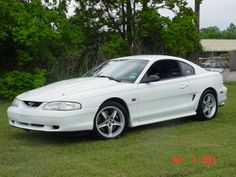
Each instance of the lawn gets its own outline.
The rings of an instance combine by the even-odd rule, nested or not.
[[[8,126],[6,110],[10,103],[0,102],[0,176],[3,177],[54,177],[89,176],[93,177],[97,176],[106,177],[133,177],[137,176],[144,177],[179,177],[190,176],[201,177],[205,176],[210,177],[236,177],[236,83],[228,83],[228,99],[224,107],[219,108],[217,117],[210,121],[201,121],[191,118],[184,118],[131,129],[120,139],[108,141],[102,141],[96,140],[88,135],[76,137],[71,137],[63,135],[34,132],[28,132],[13,128]]]

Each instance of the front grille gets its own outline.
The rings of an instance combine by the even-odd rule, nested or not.
[[[27,101],[23,101],[27,106],[32,107],[37,107],[41,105],[43,103],[41,102]]]
[[[41,128],[45,126],[41,124],[31,124],[23,122],[16,121],[16,122],[18,125],[27,126],[38,128]]]
[[[22,122],[14,120],[10,120],[9,124],[10,123],[13,127],[14,126],[25,129],[38,130],[52,131],[56,131],[60,129],[60,126],[58,125],[46,125],[42,124],[30,123]]]

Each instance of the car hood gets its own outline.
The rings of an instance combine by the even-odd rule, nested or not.
[[[51,84],[47,85],[43,87],[26,92],[18,96],[17,98],[22,100],[33,101],[45,102],[52,101],[58,101],[62,100],[63,101],[69,98],[74,97],[84,97],[84,96],[88,97],[90,92],[94,92],[98,93],[98,92],[107,88],[111,88],[125,83],[120,83],[116,81],[108,79],[109,78],[89,77],[83,77],[81,78],[73,79],[61,81]]]

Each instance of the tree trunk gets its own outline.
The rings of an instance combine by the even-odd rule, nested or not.
[[[127,41],[130,46],[132,45],[132,13],[131,0],[126,0],[127,16],[126,14],[127,20]]]
[[[196,22],[196,29],[199,34],[200,28],[200,5],[201,1],[199,0],[195,0],[195,8]],[[200,64],[199,59],[199,52],[196,52],[195,56],[196,58],[196,63],[199,64]]]
[[[196,29],[199,33],[200,27],[200,1],[199,0],[195,0],[195,8],[196,22]]]
[[[142,6],[145,11],[148,7],[148,1],[147,0],[143,0],[142,2]]]
[[[126,23],[125,10],[125,6],[123,1],[122,4],[122,31],[126,39]]]

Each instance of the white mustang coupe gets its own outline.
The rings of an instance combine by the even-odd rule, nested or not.
[[[209,120],[215,117],[218,107],[223,105],[226,99],[227,89],[223,84],[221,73],[207,71],[195,64],[184,59],[169,56],[151,55],[144,55],[142,56],[132,56],[113,59],[102,63],[91,70],[82,77],[58,82],[33,90],[24,93],[16,97],[12,104],[8,109],[9,125],[23,129],[30,130],[53,132],[65,132],[91,130],[98,138],[107,139],[111,139],[121,136],[125,131],[127,127],[134,127],[146,124],[195,115],[204,120]]]

